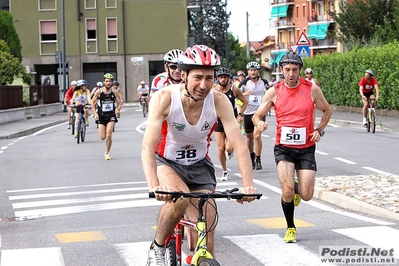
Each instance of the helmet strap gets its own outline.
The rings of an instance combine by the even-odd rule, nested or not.
[[[192,96],[193,95],[189,92],[187,84],[187,80],[186,78],[186,83],[184,84],[186,92],[186,93],[183,95],[192,99],[196,102],[200,101],[198,100]]]

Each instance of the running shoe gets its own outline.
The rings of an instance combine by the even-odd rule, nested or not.
[[[86,125],[88,128],[89,124],[89,121],[87,119],[86,121]]]
[[[104,156],[105,160],[111,160],[111,158],[109,154],[110,153],[105,153]]]
[[[255,171],[256,170],[261,170],[262,168],[261,160],[260,159],[256,159]]]
[[[69,122],[67,129],[70,129],[71,128],[71,124]]]
[[[234,155],[234,151],[230,153],[229,153],[226,151],[225,150],[226,157],[229,161],[230,160],[232,159]]]
[[[298,192],[298,179],[296,178],[294,178],[295,183],[294,186],[294,198],[293,196],[294,206],[296,207],[300,204],[301,200],[300,194]]]
[[[363,118],[363,125],[366,126],[367,126],[367,120],[364,116]]]
[[[74,138],[77,138],[78,137],[78,133],[77,129],[75,129],[74,136]]]
[[[222,176],[221,179],[222,181],[226,181],[229,180],[229,173],[226,171],[224,171]]]
[[[287,243],[295,243],[296,241],[296,228],[288,228],[286,232],[285,237],[282,239]]]
[[[156,243],[152,243],[148,252],[148,255],[147,266],[162,266],[166,265],[165,257],[166,249],[165,247],[159,247],[154,244]]]

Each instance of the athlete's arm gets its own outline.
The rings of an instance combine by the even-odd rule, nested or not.
[[[241,101],[243,103],[241,107],[241,112],[244,113],[248,105],[248,100],[241,91],[241,90],[236,87],[233,87],[233,91],[235,95],[235,97]]]
[[[274,85],[273,87],[272,87],[268,89],[263,97],[262,102],[261,104],[252,118],[252,121],[255,127],[262,131],[266,130],[268,127],[268,122],[263,121],[262,118],[264,116],[269,112],[274,104],[276,96],[276,93]]]
[[[77,96],[77,92],[76,90],[73,94],[72,98],[71,99],[71,104],[74,104],[76,96]]]
[[[147,124],[143,139],[142,146],[141,156],[143,169],[147,182],[148,188],[151,190],[158,190],[155,188],[159,187],[159,182],[157,174],[157,170],[155,150],[158,142],[160,138],[162,126],[164,120],[169,112],[171,101],[171,88],[166,88],[161,90],[152,96],[149,109],[151,110],[148,114]]]
[[[117,104],[116,108],[115,113],[116,114],[120,113],[122,102],[120,94],[120,91],[118,90],[114,90],[115,95],[115,99]]]
[[[378,84],[375,84],[374,87],[376,90],[376,101],[380,100],[379,99],[379,88]]]
[[[319,110],[323,112],[323,114],[320,122],[317,128],[321,130],[325,130],[324,129],[327,125],[331,117],[332,113],[332,109],[331,107],[325,98],[321,89],[317,86],[313,84],[311,90],[311,92],[312,98],[316,106]],[[315,139],[319,133],[317,130],[312,133],[312,137],[311,141],[318,141]]]
[[[98,115],[96,105],[97,105],[97,101],[99,97],[100,93],[100,89],[98,89],[94,94],[94,95],[91,100],[91,106],[93,113],[95,116],[96,118],[97,116],[96,120],[98,120]]]

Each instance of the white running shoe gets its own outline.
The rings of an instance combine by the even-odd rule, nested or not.
[[[225,181],[229,180],[229,173],[226,171],[224,171],[222,177],[221,176],[221,181]]]
[[[229,161],[230,160],[232,159],[234,155],[234,151],[230,153],[229,154],[226,150],[225,152],[226,157]]]
[[[147,266],[153,266],[151,265],[158,266],[165,266],[166,264],[165,258],[166,248],[164,247],[159,247],[152,243],[148,252],[148,255]]]
[[[365,117],[363,117],[363,125],[367,125],[367,121]]]

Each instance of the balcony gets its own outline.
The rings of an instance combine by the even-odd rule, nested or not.
[[[310,49],[320,49],[331,48],[335,48],[337,47],[337,43],[336,40],[330,37],[326,37],[326,38],[321,40],[311,39],[311,45]]]
[[[288,28],[294,28],[295,26],[294,19],[290,18],[285,18],[283,19],[282,19],[270,21],[270,28],[275,28],[279,29]]]
[[[324,15],[319,15],[315,14],[317,15],[308,16],[308,21],[309,23],[316,22],[334,22],[333,18],[330,16],[326,14]]]
[[[294,0],[275,0],[270,4],[273,5],[283,4],[287,4],[291,3],[294,4]]]

